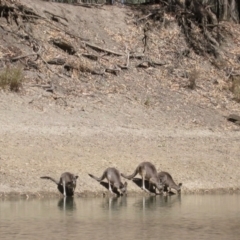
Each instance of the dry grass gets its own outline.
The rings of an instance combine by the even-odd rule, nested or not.
[[[5,89],[7,89],[11,91],[18,92],[20,89],[22,85],[23,79],[24,79],[23,72],[22,68],[18,67],[7,67],[2,71],[0,73],[0,88]]]
[[[240,76],[236,75],[238,76],[233,76],[232,79],[232,84],[231,91],[232,91],[234,95],[234,99],[238,102],[240,102]]]
[[[188,88],[192,89],[193,91],[196,87],[196,81],[199,77],[200,73],[196,68],[192,70],[189,72],[189,79]]]

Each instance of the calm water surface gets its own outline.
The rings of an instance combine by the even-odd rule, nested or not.
[[[102,239],[106,240],[155,239],[189,239],[193,240],[198,239],[240,239],[240,195],[183,195],[180,197],[175,195],[170,197],[157,196],[141,197],[97,198],[84,198],[66,199],[65,203],[63,199],[0,201],[0,239],[23,239],[27,240],[42,239],[87,239],[96,240]]]

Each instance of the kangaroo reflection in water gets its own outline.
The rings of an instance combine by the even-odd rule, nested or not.
[[[104,198],[102,205],[101,203],[102,208],[111,210],[115,211],[113,210],[118,210],[120,208],[125,206],[126,208],[127,204],[127,197],[125,196],[121,196],[123,197],[112,197]]]
[[[178,203],[180,204],[181,202],[181,195],[173,195],[167,196],[161,195],[157,197],[155,196],[143,196],[143,197],[136,205],[141,209],[146,210],[144,209],[152,210],[156,210],[157,207],[171,207]]]
[[[75,197],[63,197],[65,198],[61,198],[58,202],[58,205],[59,209],[63,210],[64,211],[72,211],[76,210],[76,204],[74,198]]]

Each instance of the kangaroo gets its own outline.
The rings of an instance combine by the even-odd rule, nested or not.
[[[152,163],[148,162],[143,162],[139,164],[132,175],[127,176],[123,174],[120,175],[125,178],[130,180],[134,178],[137,174],[140,174],[142,177],[142,189],[147,192],[151,192],[149,190],[145,188],[145,180],[147,180],[149,181],[149,189],[151,189],[151,187],[150,185],[152,184],[160,191],[158,192],[162,192],[163,186],[160,181],[158,177],[156,168],[155,167]]]
[[[171,188],[175,189],[179,194],[181,191],[182,182],[177,185],[174,181],[171,175],[167,172],[165,172],[163,171],[158,173],[158,177],[164,186],[164,190],[166,189],[168,193],[171,191]]]
[[[127,191],[127,182],[124,183],[124,185],[121,181],[121,177],[119,171],[115,168],[107,168],[103,173],[101,177],[100,178],[96,177],[91,174],[87,174],[91,177],[99,182],[103,181],[106,178],[108,182],[109,186],[109,191],[113,194],[112,188],[111,185],[118,190],[123,194],[125,194]]]
[[[64,197],[68,196],[72,196],[74,195],[75,187],[76,189],[76,184],[78,176],[68,172],[65,172],[61,174],[59,182],[52,178],[53,177],[44,176],[40,178],[43,179],[48,179],[52,181],[57,184],[58,188],[58,189],[64,196]]]

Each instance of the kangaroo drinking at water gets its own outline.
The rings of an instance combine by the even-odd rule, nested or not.
[[[118,190],[123,194],[127,192],[127,182],[124,183],[124,185],[121,181],[121,177],[119,171],[115,168],[107,168],[103,173],[101,177],[100,178],[96,177],[91,174],[87,174],[91,177],[99,182],[103,181],[106,178],[108,182],[109,186],[109,190],[112,194],[113,193],[111,185]]]
[[[64,196],[64,197],[68,196],[72,196],[74,195],[75,187],[76,189],[76,184],[78,176],[77,176],[73,174],[68,172],[64,172],[60,177],[60,178],[59,182],[52,178],[53,177],[44,176],[40,178],[44,179],[48,179],[52,181],[57,184],[58,188],[58,189]]]
[[[164,187],[164,190],[167,190],[168,193],[171,192],[171,188],[175,189],[179,194],[181,191],[182,182],[177,185],[174,181],[172,177],[168,172],[163,172],[163,171],[158,173],[158,177],[162,183]]]
[[[158,177],[156,168],[155,167],[152,163],[148,162],[143,162],[139,164],[132,175],[127,176],[123,174],[120,175],[125,178],[130,180],[134,178],[137,174],[140,174],[142,177],[142,189],[145,191],[149,192],[149,190],[145,188],[145,180],[149,181],[149,189],[151,189],[150,186],[152,184],[160,191],[158,192],[162,192],[163,187]]]

